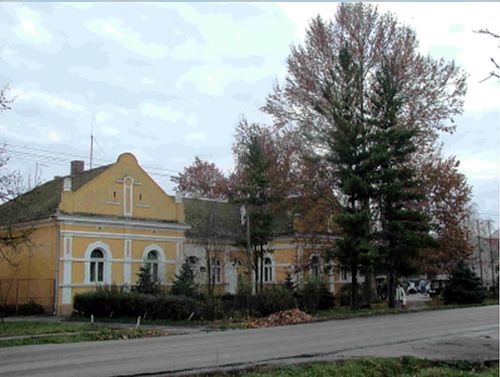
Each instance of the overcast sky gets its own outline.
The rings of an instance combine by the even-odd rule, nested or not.
[[[92,118],[96,143],[94,147],[94,166],[115,161],[118,155],[126,151],[132,152],[165,190],[171,194],[173,186],[168,177],[191,163],[195,156],[214,162],[226,172],[232,168],[231,145],[234,127],[242,113],[251,121],[268,122],[268,118],[259,111],[275,80],[284,80],[290,44],[301,44],[310,18],[318,14],[331,19],[337,5],[333,3],[113,3],[100,4],[84,3],[2,3],[0,14],[0,86],[8,85],[14,101],[11,110],[0,115],[0,137],[11,157],[9,169],[18,169],[29,183],[44,181],[69,173],[69,160],[83,158],[88,166]],[[492,68],[489,58],[495,54],[500,61],[499,40],[472,32],[483,27],[499,33],[500,3],[389,3],[379,3],[380,11],[393,11],[401,21],[416,29],[422,53],[438,58],[453,59],[469,73],[468,90],[463,115],[456,118],[457,130],[454,135],[443,135],[444,152],[461,160],[460,168],[474,188],[474,199],[483,218],[493,218],[498,225],[500,154],[500,82],[492,80],[479,83]]]

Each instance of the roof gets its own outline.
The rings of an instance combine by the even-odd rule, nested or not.
[[[227,202],[219,200],[184,198],[185,222],[191,225],[191,229],[187,232],[187,236],[194,238],[228,238],[235,239],[242,236],[243,230],[241,223],[240,204],[232,202]],[[293,233],[293,219],[291,213],[285,209],[281,209],[274,214],[272,226],[274,236]]]
[[[112,165],[106,165],[94,169],[88,170],[76,175],[71,175],[56,178],[41,185],[36,187],[32,190],[23,194],[0,206],[0,224],[9,224],[42,219],[47,218],[56,213],[59,204],[61,199],[61,193],[63,189],[63,179],[67,177],[72,177],[72,190],[76,191]]]

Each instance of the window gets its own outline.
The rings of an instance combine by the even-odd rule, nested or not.
[[[146,264],[150,272],[153,281],[159,281],[159,261],[158,252],[155,250],[148,252],[146,263]]]
[[[342,268],[341,271],[341,280],[348,280],[348,270],[346,268]]]
[[[315,255],[311,258],[310,267],[310,272],[312,277],[316,278],[320,277],[321,273],[321,262],[319,256]]]
[[[210,263],[210,278],[213,284],[216,284],[221,283],[221,266],[220,261],[216,258],[211,258]]]
[[[264,282],[268,283],[273,281],[272,261],[270,258],[266,258],[264,259],[263,274],[263,282]]]
[[[90,272],[89,277],[90,275],[90,282],[104,282],[104,256],[103,252],[99,249],[94,249],[91,253]]]

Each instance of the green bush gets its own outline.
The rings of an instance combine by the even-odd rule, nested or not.
[[[28,303],[19,305],[18,307],[17,314],[20,315],[35,315],[44,314],[45,312],[43,306],[31,300]]]
[[[460,261],[453,270],[449,279],[443,292],[443,300],[445,304],[472,304],[484,302],[486,295],[485,290],[480,279],[464,262]]]
[[[329,290],[327,284],[322,279],[312,278],[307,280],[303,286],[298,290],[297,294],[299,301],[299,307],[303,310],[309,313],[313,313],[317,310],[321,310],[328,309],[334,306],[334,302],[335,300],[333,294]]]
[[[346,283],[342,285],[339,296],[340,305],[343,306],[350,306],[351,302],[351,283]],[[361,284],[358,284],[358,288],[357,293],[358,303],[360,303],[363,301],[362,286]]]
[[[2,304],[0,304],[0,318],[5,317],[10,315],[14,315],[16,311],[14,305]]]
[[[181,268],[180,274],[176,275],[176,279],[170,291],[170,294],[174,295],[192,297],[197,297],[197,287],[194,281],[194,275],[189,264],[189,261],[186,259]]]
[[[189,318],[202,319],[213,319],[221,315],[213,303],[209,304],[190,297],[182,296],[160,295],[152,295],[106,288],[101,288],[93,292],[89,292],[75,295],[74,300],[74,309],[78,314],[86,316],[93,315],[97,317],[135,317],[140,316],[152,319],[185,320]]]
[[[280,311],[288,310],[297,307],[297,303],[295,298],[292,293],[285,288],[280,286],[276,286],[271,289],[260,292],[250,297],[250,314],[257,316],[265,316]]]

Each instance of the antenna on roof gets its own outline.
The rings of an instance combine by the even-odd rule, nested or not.
[[[90,169],[92,169],[93,161],[93,148],[94,138],[93,134],[94,116],[94,112],[92,115],[91,129],[90,144],[90,154],[89,163]]]

